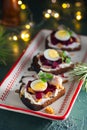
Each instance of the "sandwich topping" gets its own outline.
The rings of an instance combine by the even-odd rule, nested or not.
[[[45,71],[55,70],[58,69],[70,66],[72,64],[71,59],[71,58],[68,53],[69,52],[63,51],[58,51],[54,49],[47,49],[43,52],[45,53],[40,53],[37,55],[38,59],[38,63],[41,67],[42,70]]]
[[[80,40],[76,34],[74,32],[63,29],[56,31],[54,31],[47,37],[48,43],[49,46],[55,48],[60,48],[58,49],[65,48],[75,48],[79,46],[80,44]]]

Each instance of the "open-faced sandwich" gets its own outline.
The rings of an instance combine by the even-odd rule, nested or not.
[[[30,77],[26,77],[26,76],[22,78],[22,85],[21,85],[19,93],[20,97],[20,98],[25,105],[29,108],[33,110],[37,110],[36,111],[46,107],[47,106],[51,104],[55,101],[61,97],[65,94],[65,89],[63,85],[62,84],[62,78],[60,76],[51,74],[50,73],[46,73],[41,71],[36,75],[31,76],[31,79]]]
[[[41,52],[36,55],[33,57],[31,67],[32,67],[34,71],[39,72],[41,70],[45,72],[47,72],[55,74],[60,74],[68,71],[74,67],[74,65],[71,60],[71,58],[68,52],[67,51],[63,51],[59,50],[58,51],[54,49],[47,49],[43,52]]]
[[[60,29],[55,30],[57,31],[52,31],[51,34],[49,34],[46,38],[46,42],[45,40],[46,44],[45,42],[46,50],[48,48],[59,49],[63,50],[72,51],[80,50],[81,48],[81,44],[80,39],[76,33],[69,29],[65,28],[64,29],[62,28]]]

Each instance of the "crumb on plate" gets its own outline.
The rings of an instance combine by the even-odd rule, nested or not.
[[[45,109],[45,112],[49,114],[55,114],[54,109],[51,107],[47,106]]]

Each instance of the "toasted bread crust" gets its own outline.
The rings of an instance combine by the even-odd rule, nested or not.
[[[20,97],[20,98],[22,101],[24,105],[25,105],[30,109],[37,111],[42,109],[51,104],[55,101],[61,97],[65,94],[65,88],[59,92],[58,91],[58,95],[55,97],[45,102],[44,104],[40,105],[36,104],[32,104],[30,100],[27,98],[25,98],[23,94],[21,94],[21,90],[23,86],[20,87],[19,95],[22,95]]]

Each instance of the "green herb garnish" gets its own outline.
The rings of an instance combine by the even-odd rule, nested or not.
[[[64,28],[70,35],[71,37],[73,32],[70,28],[67,27],[64,27]]]
[[[62,51],[64,52],[60,53],[60,55],[62,59],[62,61],[67,62],[65,63],[70,63],[71,59],[70,56],[69,58],[66,51]]]
[[[43,81],[45,82],[50,81],[53,77],[53,75],[52,74],[40,71],[38,74],[39,78]]]
[[[62,60],[67,56],[66,51],[63,51],[59,53],[60,57],[62,57]]]
[[[67,57],[65,61],[66,63],[70,63],[71,62],[71,58],[69,57]]]
[[[73,30],[68,29],[67,30],[69,33],[71,37],[73,32],[71,31]]]
[[[67,55],[66,51],[63,51],[62,54],[63,57],[66,57]]]

